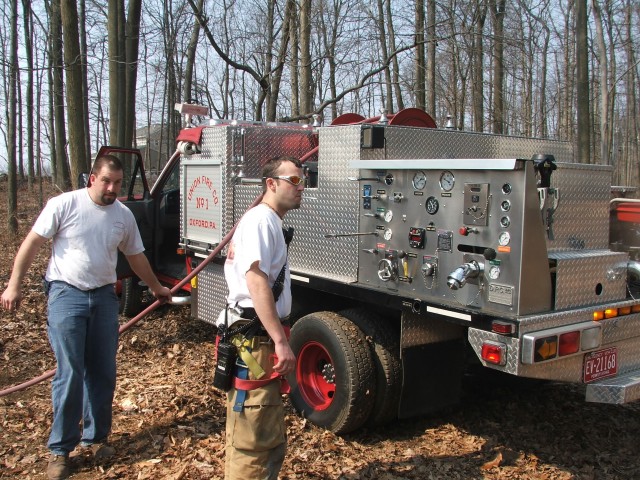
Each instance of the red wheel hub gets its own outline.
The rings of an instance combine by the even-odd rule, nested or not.
[[[298,385],[300,391],[307,404],[315,410],[319,411],[327,409],[333,401],[336,389],[335,382],[335,373],[333,361],[324,346],[316,342],[309,342],[303,346],[298,355],[296,371],[296,378]]]

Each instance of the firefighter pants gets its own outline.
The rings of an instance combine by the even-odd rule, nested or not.
[[[227,394],[226,454],[225,465],[225,480],[276,480],[285,457],[286,445],[286,434],[284,418],[284,408],[280,391],[280,380],[275,380],[264,386],[247,392],[244,407],[240,413],[233,410],[237,393],[237,389],[231,389]],[[275,351],[273,343],[261,344],[252,354],[265,371],[268,377],[273,371],[273,356]],[[249,371],[249,379],[254,381],[254,377]]]

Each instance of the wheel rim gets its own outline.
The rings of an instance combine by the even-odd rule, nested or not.
[[[319,411],[327,409],[332,403],[334,398],[336,389],[335,382],[335,373],[333,360],[324,346],[316,342],[309,342],[303,346],[298,355],[296,374],[296,378],[299,389],[306,403],[315,410]]]

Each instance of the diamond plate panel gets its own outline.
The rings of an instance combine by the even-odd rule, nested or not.
[[[552,226],[553,238],[547,240],[547,247],[550,252],[558,251],[607,249],[609,244],[609,204],[612,167],[606,166],[575,164],[558,164],[558,169],[551,175],[551,186],[559,191],[559,199],[558,206],[554,213]]]
[[[612,252],[608,250],[598,250],[594,251],[558,252],[549,256],[556,261],[555,309],[564,309],[621,300],[625,300],[627,291],[626,280],[626,264],[629,256],[623,252]]]
[[[364,150],[362,159],[371,160],[375,159],[416,158],[439,159],[446,158],[511,158],[530,159],[534,154],[549,153],[554,155],[556,162],[573,162],[573,150],[570,143],[543,139],[535,139],[520,137],[491,135],[487,134],[434,129],[422,129],[402,127],[394,128],[388,127],[385,132],[385,149]]]
[[[198,288],[197,303],[198,318],[208,323],[215,324],[221,310],[225,307],[228,290],[224,277],[223,266],[218,264],[210,263],[197,275]]]
[[[451,340],[462,337],[465,330],[463,326],[457,325],[437,319],[432,316],[415,314],[411,312],[403,311],[401,318],[401,348],[406,348],[414,346],[423,345]]]

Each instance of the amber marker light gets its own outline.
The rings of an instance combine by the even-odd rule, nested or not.
[[[609,308],[604,311],[604,317],[608,319],[609,318],[613,318],[618,316],[618,309],[616,308]]]
[[[631,306],[626,306],[628,307],[620,307],[618,310],[618,314],[621,315],[629,315],[631,312],[632,311]]]
[[[604,313],[604,311],[594,311],[593,314],[593,320],[595,321],[599,321],[605,318]]]
[[[640,304],[636,304],[631,307],[631,309],[633,313],[637,313],[640,312]]]

